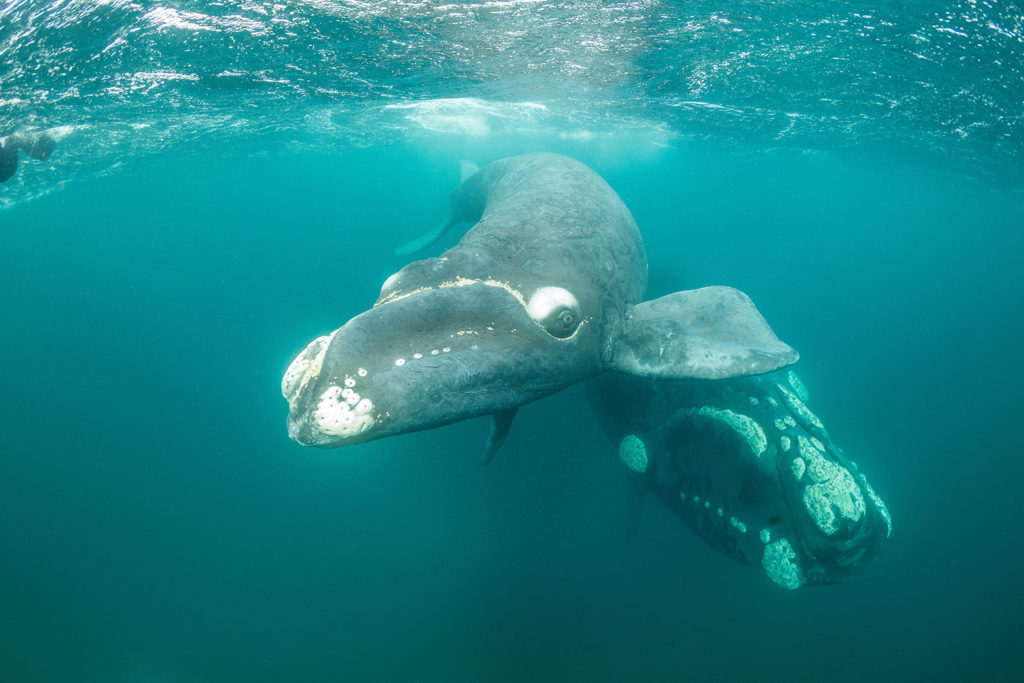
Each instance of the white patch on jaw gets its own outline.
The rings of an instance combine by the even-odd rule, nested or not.
[[[323,361],[330,343],[337,331],[331,334],[319,337],[309,344],[290,364],[283,377],[281,387],[283,395],[291,404],[309,381],[319,375]]]
[[[619,457],[628,468],[633,472],[642,473],[646,472],[648,465],[648,458],[646,446],[640,438],[632,434],[627,436],[619,443]]]
[[[317,428],[323,433],[330,436],[348,437],[360,434],[372,427],[375,421],[372,413],[373,403],[367,398],[361,398],[349,389],[333,385],[323,392],[313,415]]]
[[[405,360],[401,358],[395,360],[395,365],[400,367],[404,365],[405,364]]]
[[[765,547],[762,559],[762,564],[769,578],[780,586],[790,590],[794,590],[800,587],[806,581],[797,554],[787,539],[781,538]]]

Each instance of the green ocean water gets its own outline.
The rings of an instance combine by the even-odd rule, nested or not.
[[[635,48],[620,64],[583,50],[582,74],[559,70],[569,58],[552,57],[523,80],[516,61],[548,54],[559,19],[548,4],[498,3],[470,18],[490,39],[529,22],[537,45],[483,59],[416,61],[425,44],[474,46],[443,31],[465,24],[398,3],[360,20],[353,3],[287,4],[292,33],[262,72],[270,83],[290,64],[309,73],[312,52],[348,65],[352,87],[341,96],[313,92],[336,76],[218,90],[202,79],[235,68],[285,33],[232,38],[230,30],[161,29],[150,8],[126,3],[53,3],[78,22],[27,24],[27,3],[2,4],[4,122],[11,130],[56,131],[58,150],[46,163],[26,159],[0,193],[0,682],[456,681],[1017,680],[1024,662],[1016,627],[1024,604],[1020,445],[1024,271],[1024,206],[1019,197],[1019,75],[997,71],[995,84],[980,78],[950,105],[968,131],[1005,131],[980,138],[953,136],[928,102],[873,118],[869,94],[918,94],[882,66],[874,83],[832,81],[810,95],[814,70],[789,93],[805,104],[828,92],[841,122],[823,114],[796,139],[777,139],[763,64],[780,66],[791,43],[717,63],[732,76],[705,89],[706,100],[743,109],[734,118],[680,113],[695,95],[678,75],[679,59],[709,40],[671,3],[623,5],[622,16],[647,18],[641,42],[630,21],[597,22],[594,6],[578,6],[577,34]],[[755,569],[716,553],[652,498],[632,536],[627,476],[577,387],[524,407],[495,462],[480,464],[489,425],[483,419],[329,452],[288,441],[280,376],[303,345],[372,305],[385,278],[406,263],[392,249],[437,223],[465,157],[480,163],[531,150],[567,153],[596,169],[618,191],[640,224],[652,266],[649,295],[724,283],[748,292],[780,337],[797,347],[810,404],[888,504],[896,528],[867,573],[839,585],[783,591]],[[919,16],[884,7],[866,21],[821,6],[768,8],[753,4],[720,9],[754,44],[776,46],[787,33],[756,26],[807,28],[818,14],[854,29],[818,44],[819,65],[845,57],[862,69]],[[966,32],[978,15],[1012,34],[959,54],[956,41],[928,52],[1007,59],[1021,44],[1008,6],[966,2],[934,26]],[[43,81],[62,43],[106,55],[128,49],[108,73],[86,60],[69,77],[80,99],[39,97]],[[152,91],[116,94],[122,75],[184,67],[187,53],[200,80],[165,79]],[[410,44],[408,61],[369,59],[374,35]],[[875,53],[854,37],[880,16],[896,27]],[[965,61],[953,57],[924,69],[939,93]],[[208,16],[271,16],[270,5],[206,6]],[[149,17],[155,28],[134,41],[127,17]],[[129,47],[100,51],[122,29]]]

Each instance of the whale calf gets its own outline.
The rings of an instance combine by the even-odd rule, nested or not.
[[[777,337],[746,295],[730,287],[705,287],[642,302],[647,276],[647,260],[639,229],[623,201],[599,175],[578,161],[556,154],[530,154],[497,160],[470,174],[451,195],[449,217],[426,238],[412,243],[420,249],[447,227],[463,221],[474,223],[460,241],[440,256],[412,262],[387,279],[374,306],[312,342],[289,364],[282,381],[282,392],[289,404],[288,429],[291,439],[309,446],[338,447],[440,426],[472,417],[494,415],[487,458],[499,448],[518,407],[606,371],[663,379],[716,379],[765,373],[797,361],[797,353]]]
[[[838,582],[863,571],[873,560],[892,528],[888,510],[855,463],[836,446],[822,421],[807,405],[808,393],[796,373],[789,369],[758,376],[715,381],[688,380],[660,381],[609,373],[588,382],[586,390],[596,413],[634,482],[660,499],[710,545],[739,560],[762,568],[770,579],[785,588]]]

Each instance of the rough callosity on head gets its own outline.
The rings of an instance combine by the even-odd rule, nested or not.
[[[800,400],[806,403],[809,399],[809,393],[803,383],[793,369],[787,372],[787,378],[790,385]]]
[[[335,333],[319,337],[309,344],[290,364],[282,380],[282,395],[291,403],[309,381],[319,374],[326,352]]]
[[[619,444],[619,456],[622,461],[630,470],[638,473],[642,473],[646,471],[648,466],[648,459],[646,446],[640,438],[632,434],[625,437]]]
[[[696,414],[722,422],[742,437],[749,446],[752,452],[758,457],[762,456],[767,449],[767,440],[764,430],[758,423],[748,416],[729,409],[720,409],[709,406],[703,406],[697,410]]]
[[[806,406],[800,398],[781,384],[776,384],[782,394],[788,406],[801,420],[805,425],[820,430],[824,429],[823,424],[817,416],[811,411]]]
[[[794,590],[800,587],[805,581],[797,554],[787,539],[782,538],[765,546],[764,553],[762,559],[762,564],[769,578],[779,585],[790,590]]]
[[[806,469],[806,463],[801,457],[795,457],[792,463],[792,469],[794,478],[799,482],[802,478]],[[788,448],[784,449],[788,451]]]
[[[361,396],[348,387],[343,388],[333,385],[327,388],[320,397],[314,416],[317,427],[323,434],[331,436],[349,436],[363,433],[374,425],[374,418],[372,413],[373,405],[371,400]]]
[[[865,511],[864,497],[853,475],[847,469],[825,459],[823,453],[805,437],[799,437],[799,451],[806,464],[806,472],[809,483],[804,490],[803,499],[805,507],[819,529],[827,535],[835,534],[844,520],[855,522],[860,520]]]

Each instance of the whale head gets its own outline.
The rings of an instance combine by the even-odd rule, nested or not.
[[[289,403],[288,427],[291,438],[301,444],[332,448],[434,427],[477,416],[502,413],[535,399],[560,390],[599,370],[593,320],[587,317],[571,291],[552,285],[521,292],[504,283],[463,279],[389,297],[387,283],[379,303],[330,334],[315,339],[291,363],[282,382],[282,392]]]
[[[618,445],[620,460],[710,545],[749,564],[760,565],[772,581],[790,590],[808,584],[836,583],[863,571],[877,554],[891,527],[888,510],[858,468],[832,441],[820,419],[805,405],[806,389],[793,371],[779,371],[765,375],[720,381],[652,382],[626,376],[605,376],[591,383],[591,398]],[[629,394],[635,400],[625,406],[615,396]]]

